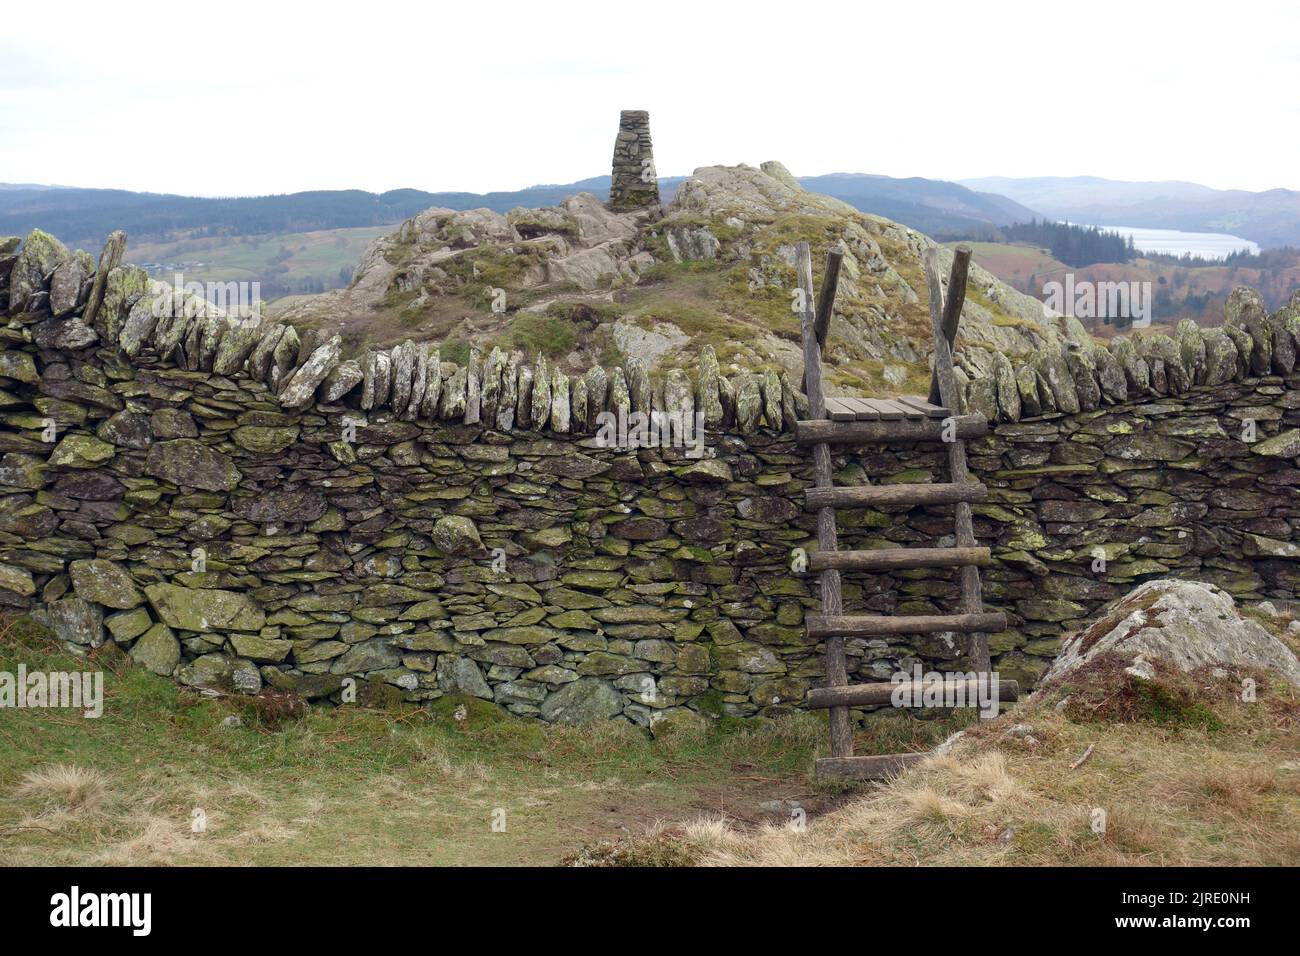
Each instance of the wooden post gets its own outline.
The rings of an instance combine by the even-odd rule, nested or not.
[[[802,300],[800,314],[802,343],[805,363],[805,383],[812,419],[821,419],[826,415],[821,372],[821,348],[816,329],[817,317],[813,310],[813,289],[811,253],[808,242],[800,242],[797,248],[797,271]],[[852,756],[852,733],[848,707],[830,708],[831,753],[836,758]],[[825,638],[825,664],[827,687],[843,687],[848,683],[843,636]],[[829,568],[820,574],[820,592],[823,615],[842,615],[841,573]],[[837,550],[837,533],[834,507],[819,508],[817,515],[818,546],[821,551]],[[830,447],[823,441],[813,446],[815,487],[833,488]],[[827,318],[835,292],[834,286],[823,286],[823,302],[827,303]],[[830,261],[828,257],[828,279],[832,278]],[[836,279],[839,265],[836,261],[834,269]]]
[[[944,337],[948,344],[950,352],[954,347],[964,301],[971,250],[968,246],[960,245],[955,250],[948,284],[947,299],[943,312],[942,328]],[[941,397],[937,365],[932,377],[929,395],[929,401],[933,404],[941,404]]]
[[[933,246],[925,250],[923,261],[928,290],[935,353],[934,373],[939,389],[939,403],[955,414],[959,409],[950,340],[945,328],[945,317],[951,313],[960,319],[961,301],[954,303],[951,294],[946,309],[939,275],[938,250]],[[978,568],[973,565],[961,568],[961,609],[966,615],[983,613],[982,590]],[[956,545],[960,547],[974,547],[975,542],[970,502],[961,501],[954,504]],[[970,481],[964,442],[957,437],[948,444],[950,482],[962,485]],[[972,633],[968,645],[972,666],[977,673],[987,673],[991,668],[987,635],[983,633]],[[965,264],[969,259],[968,249],[960,273],[960,288],[950,288],[950,293],[964,293],[965,283]],[[954,257],[954,277],[959,259]],[[955,341],[956,328],[954,323],[952,337]]]
[[[829,324],[832,318],[833,308],[843,256],[840,251],[830,251],[827,256],[826,268],[820,295],[818,299],[814,326],[819,347],[825,346]]]
[[[814,328],[820,356],[820,350],[824,346],[833,312],[833,308],[843,256],[839,251],[828,252],[825,274],[819,297],[814,322]],[[807,393],[808,388],[807,369],[806,366],[801,388]]]

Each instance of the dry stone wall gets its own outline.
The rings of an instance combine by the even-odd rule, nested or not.
[[[1095,617],[1101,607],[1148,580],[1171,577],[1214,583],[1240,600],[1294,601],[1300,576],[1300,374],[1193,387],[1181,395],[1146,399],[1069,415],[1055,414],[997,426],[989,436],[968,443],[970,470],[991,490],[988,502],[973,505],[976,538],[992,547],[995,564],[983,571],[985,603],[1008,613],[1008,631],[990,637],[990,649],[1000,674],[1033,684],[1050,664],[1065,635]],[[881,448],[855,456],[841,475],[843,481],[942,480],[941,455],[927,449],[896,450]],[[920,571],[883,584],[877,606],[902,614],[952,606],[956,588]],[[950,519],[919,510],[875,519],[879,526],[865,544],[912,543],[950,533]],[[942,657],[943,641],[922,646]],[[872,671],[882,677],[889,663]]]
[[[617,716],[648,725],[655,715],[768,715],[796,706],[821,675],[820,650],[804,638],[803,615],[817,609],[815,581],[790,571],[792,549],[813,545],[814,519],[801,507],[811,468],[789,433],[807,407],[784,373],[721,371],[708,350],[697,367],[651,378],[638,362],[576,375],[496,351],[458,367],[415,342],[345,360],[337,342],[216,314],[121,265],[116,236],[97,262],[40,234],[0,248],[0,299],[11,315],[0,341],[0,604],[30,611],[71,644],[115,642],[141,665],[189,684],[252,692],[268,687],[339,702],[351,680],[361,702],[424,701],[454,693],[491,700],[516,713],[565,723]],[[997,564],[985,573],[985,600],[1008,613],[1011,629],[990,639],[1002,674],[1031,681],[1048,666],[1062,634],[1138,581],[1173,575],[1209,580],[1242,597],[1291,598],[1298,576],[1300,402],[1295,373],[1274,368],[1288,324],[1245,310],[1248,348],[1228,331],[1190,345],[1191,331],[1129,383],[1123,402],[1062,350],[1079,408],[1017,415],[971,446],[971,466],[992,494],[976,511],[976,535],[994,546]],[[922,571],[846,578],[847,612],[915,613],[952,607],[958,589],[952,576]],[[601,447],[595,417],[604,411],[702,413],[707,429],[703,458],[679,449]],[[848,548],[941,541],[953,525],[944,508],[844,512],[841,541]],[[852,676],[876,680],[915,663],[962,666],[962,645],[940,634],[909,639],[847,642]],[[941,448],[866,448],[836,459],[840,482],[941,479]],[[1002,421],[1002,376],[967,377],[965,402],[978,409],[990,385]],[[1270,365],[1255,370],[1256,336],[1267,336]]]

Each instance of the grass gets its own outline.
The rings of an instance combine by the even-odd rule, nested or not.
[[[968,711],[924,720],[895,710],[875,713],[857,733],[856,753],[928,750],[959,727],[967,730],[954,749],[883,785],[825,787],[811,781],[812,759],[825,751],[825,721],[809,714],[756,722],[723,717],[712,729],[683,729],[656,737],[621,721],[570,729],[512,718],[483,701],[443,698],[424,708],[385,712],[352,707],[297,710],[278,700],[204,696],[137,668],[109,645],[82,659],[69,653],[29,619],[11,617],[0,624],[0,670],[105,670],[104,716],[94,721],[63,711],[8,710],[0,727],[0,858],[15,864],[571,864],[580,865],[1194,865],[1295,864],[1300,849],[1300,695],[1262,679],[1253,704],[1237,699],[1237,674],[1216,685],[1206,674],[1193,701],[1177,688],[1143,694],[1108,685],[1092,696],[1071,685],[1031,698],[996,720],[976,724]],[[806,828],[793,828],[788,812],[763,807],[771,801],[796,800],[809,814]],[[1091,745],[1091,758],[1072,769]],[[1104,810],[1104,832],[1093,828]]]
[[[541,352],[551,359],[565,357],[581,344],[588,344],[598,324],[615,320],[618,316],[617,309],[605,303],[555,302],[550,304],[545,314],[519,312],[512,318],[505,343],[507,347],[523,351],[530,358]]]
[[[771,799],[829,800],[808,780],[813,751],[826,738],[823,723],[807,716],[764,722],[727,721],[721,730],[651,736],[623,721],[571,729],[511,718],[484,702],[443,698],[424,709],[393,712],[321,707],[297,717],[246,699],[205,697],[133,666],[118,652],[98,650],[87,659],[71,655],[28,619],[8,619],[0,630],[0,669],[105,670],[105,715],[93,721],[65,711],[6,710],[0,729],[0,857],[12,864],[555,864],[584,845],[622,834],[646,832],[657,820],[720,814],[742,822],[762,815],[757,805]]]

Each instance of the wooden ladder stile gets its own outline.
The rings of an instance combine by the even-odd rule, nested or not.
[[[808,571],[818,573],[822,613],[804,618],[808,638],[824,643],[825,686],[809,691],[807,707],[829,709],[831,756],[816,761],[819,779],[875,779],[896,773],[925,756],[916,753],[854,756],[850,707],[888,704],[896,684],[848,684],[845,637],[943,632],[969,634],[968,653],[978,679],[990,671],[987,634],[1005,629],[1005,615],[983,610],[979,567],[992,561],[990,551],[976,544],[970,504],[985,500],[988,489],[970,479],[964,441],[987,433],[988,423],[981,415],[959,415],[952,355],[965,292],[970,250],[963,246],[955,252],[946,304],[939,278],[937,248],[927,249],[924,258],[935,350],[930,399],[908,396],[893,399],[827,398],[823,390],[821,357],[833,309],[842,255],[836,251],[828,254],[825,278],[815,308],[810,246],[804,241],[797,250],[801,335],[805,362],[804,379],[810,419],[796,423],[796,442],[813,447],[814,487],[806,492],[805,508],[817,513],[818,550],[809,556]],[[912,616],[846,616],[843,612],[841,572],[958,567],[962,589],[959,613]],[[836,507],[914,506],[952,503],[954,509],[955,545],[941,548],[890,548],[861,551],[839,551]],[[949,483],[840,487],[834,486],[830,446],[921,441],[947,444]],[[1016,700],[1019,688],[1014,681],[999,682],[999,700]]]
[[[931,391],[938,390],[942,405],[953,410],[959,407],[952,353],[964,298],[970,251],[965,245],[955,250],[947,304],[940,283],[937,246],[929,246],[923,255],[934,341],[934,366]],[[961,569],[961,608],[965,614],[978,614],[983,611],[982,588],[978,568],[968,564]],[[964,441],[959,438],[947,443],[950,481],[958,485],[968,484],[970,480]],[[975,547],[971,504],[959,500],[954,507],[956,545],[961,548]],[[991,669],[987,633],[974,633],[969,637],[968,654],[977,674],[988,674]]]
[[[811,420],[826,418],[821,369],[821,349],[828,329],[835,296],[842,254],[835,250],[828,254],[826,276],[818,312],[813,311],[813,285],[811,251],[808,242],[800,242],[797,252],[798,283],[801,295],[800,323],[805,365],[804,379]],[[849,710],[844,705],[830,708],[831,755],[838,758],[852,756],[852,733]],[[828,686],[836,687],[848,684],[844,638],[837,635],[825,639],[825,669]],[[820,572],[820,594],[823,614],[839,616],[842,612],[841,578],[838,569],[828,568]],[[833,505],[819,507],[817,514],[818,549],[823,552],[837,551],[836,513]],[[830,445],[823,441],[813,445],[814,485],[820,489],[833,488]]]

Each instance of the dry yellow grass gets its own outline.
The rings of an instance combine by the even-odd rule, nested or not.
[[[57,764],[30,771],[24,774],[22,781],[15,791],[16,796],[45,802],[46,808],[72,811],[94,810],[103,803],[107,790],[107,779],[100,772],[71,765]]]
[[[1075,724],[1051,707],[1033,701],[971,733],[944,756],[935,757],[801,830],[791,825],[742,830],[710,818],[682,825],[680,838],[699,865],[822,866],[847,865],[1147,865],[1151,866],[1296,865],[1300,860],[1300,733],[1295,717],[1296,693],[1289,689],[1250,704],[1232,699],[1214,708],[1225,724],[1220,730],[1169,729],[1149,724]],[[1094,754],[1076,770],[1071,768],[1091,744]]]

